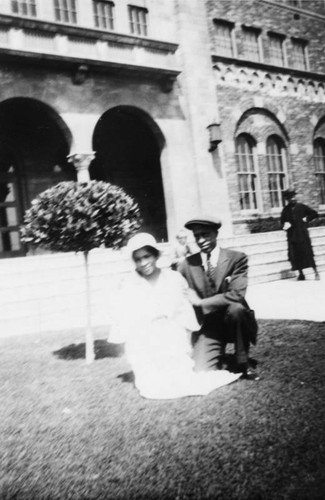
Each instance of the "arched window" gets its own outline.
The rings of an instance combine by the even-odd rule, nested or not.
[[[321,138],[317,138],[314,142],[314,156],[315,170],[317,185],[319,190],[320,198],[320,204],[325,204],[325,139]]]
[[[279,208],[283,206],[283,202],[282,193],[285,188],[286,180],[286,150],[281,138],[277,136],[270,136],[267,140],[266,150],[268,183],[268,192],[269,192],[271,208]]]
[[[254,154],[255,144],[252,138],[245,134],[241,134],[236,140],[237,171],[238,177],[240,208],[242,210],[257,210],[257,205],[256,180],[255,158]]]

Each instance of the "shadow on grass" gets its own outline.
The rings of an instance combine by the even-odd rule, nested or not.
[[[124,344],[116,344],[110,343],[103,339],[94,340],[95,359],[101,359],[109,357],[113,357],[114,358],[123,356],[124,350]],[[60,359],[69,360],[81,359],[85,358],[85,343],[80,343],[78,344],[71,344],[53,352],[54,355]]]
[[[134,383],[135,379],[134,373],[133,371],[129,371],[129,372],[124,373],[117,376],[117,378],[121,379],[122,382],[127,383]]]

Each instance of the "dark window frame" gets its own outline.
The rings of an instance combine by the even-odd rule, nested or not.
[[[268,61],[270,64],[282,67],[286,67],[287,65],[286,49],[285,44],[286,36],[282,34],[270,31],[266,34],[268,35],[269,49]],[[277,48],[275,42],[279,42],[280,48]]]
[[[308,45],[308,41],[300,38],[293,37],[291,38],[292,52],[292,68],[303,71],[309,71]],[[301,50],[296,50],[299,48]]]
[[[11,0],[11,10],[13,14],[16,14],[21,16],[32,17],[37,17],[37,0]]]
[[[325,205],[325,138],[319,137],[314,140],[313,147],[313,156],[315,168],[316,184],[319,191],[319,199],[321,205]]]
[[[93,0],[93,10],[95,27],[100,29],[109,30],[115,30],[115,5],[113,1],[109,0]]]
[[[256,152],[256,142],[249,134],[243,133],[238,136],[235,141],[236,151],[237,174],[238,184],[238,189],[240,209],[243,212],[258,212],[258,196],[257,175]]]
[[[54,9],[55,17],[56,21],[68,24],[77,24],[78,20],[78,11],[77,0],[54,0]]]
[[[213,19],[214,31],[215,46],[216,52],[219,55],[227,57],[236,57],[237,55],[235,35],[234,29],[236,24],[225,20],[219,19]],[[217,33],[219,29],[219,34]],[[221,50],[217,49],[221,48]],[[227,34],[227,36],[224,35]]]
[[[246,59],[257,62],[263,62],[263,58],[264,58],[261,41],[261,35],[262,29],[252,26],[242,25],[243,47],[243,57]],[[250,35],[254,35],[254,37],[249,37]],[[252,43],[253,38],[256,40]]]
[[[148,9],[144,7],[129,4],[128,7],[129,25],[130,31],[132,35],[141,36],[148,36]]]
[[[268,184],[268,191],[271,209],[281,209],[283,206],[283,192],[286,188],[287,176],[286,169],[287,171],[287,149],[283,140],[280,136],[273,134],[268,137],[266,141],[266,160]]]

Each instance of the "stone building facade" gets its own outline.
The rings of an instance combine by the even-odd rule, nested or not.
[[[186,217],[200,206],[201,187],[196,168],[198,160],[209,161],[206,115],[210,115],[210,110],[201,112],[200,119],[204,125],[201,135],[193,138],[190,124],[191,114],[186,93],[187,77],[177,80],[192,53],[186,47],[185,25],[198,21],[205,38],[204,62],[196,61],[196,67],[212,73],[209,55],[205,13],[197,0],[189,4],[183,0],[152,1],[142,0],[112,2],[104,0],[0,0],[0,156],[1,196],[0,253],[2,257],[20,255],[26,251],[20,243],[18,228],[25,210],[38,193],[62,180],[104,180],[120,185],[139,202],[145,229],[151,231],[163,242],[178,230]],[[214,91],[210,78],[204,98],[209,102],[213,101]],[[203,153],[197,145],[198,140],[204,142]],[[184,48],[180,51],[180,40],[183,36]],[[211,204],[214,210],[219,201]]]
[[[287,187],[295,188],[301,200],[323,213],[325,209],[325,71],[325,5],[324,1],[250,0],[240,2],[233,0],[208,1],[206,3],[210,42],[210,47],[218,100],[224,168],[226,175],[233,225],[235,234],[248,232],[259,227],[277,229],[277,221],[283,205],[282,192]]]
[[[223,219],[223,235],[250,232],[252,222],[270,217],[277,217],[282,205],[282,190],[292,184],[304,195],[304,201],[321,210],[325,207],[324,162],[325,155],[324,40],[323,36],[325,19],[324,3],[320,1],[279,2],[268,0],[131,0],[0,0],[0,257],[8,257],[27,253],[20,242],[18,229],[24,212],[38,193],[62,180],[104,180],[120,185],[138,201],[144,221],[144,229],[153,232],[160,242],[172,239],[187,218],[201,211],[218,215]]]

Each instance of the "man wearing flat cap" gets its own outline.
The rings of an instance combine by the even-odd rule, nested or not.
[[[253,312],[249,308],[245,298],[247,283],[248,259],[244,253],[228,249],[220,248],[217,244],[218,231],[222,225],[220,220],[206,216],[194,218],[185,223],[185,227],[192,231],[200,252],[189,256],[180,265],[178,269],[188,282],[190,289],[189,299],[194,307],[201,327],[194,340],[193,354],[197,371],[223,368],[225,346],[229,343],[234,343],[235,349],[236,371],[243,373],[243,377],[254,380],[258,378],[253,366],[249,362],[249,348],[251,343],[256,344],[257,326]]]

